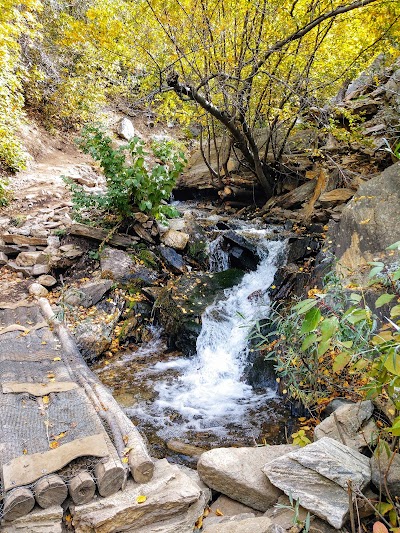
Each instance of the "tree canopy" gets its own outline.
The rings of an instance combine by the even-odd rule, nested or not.
[[[221,167],[232,152],[255,173],[267,195],[271,195],[280,171],[279,160],[287,137],[304,111],[311,106],[323,106],[345,81],[352,78],[381,52],[398,55],[400,5],[395,0],[361,0],[350,2],[334,0],[142,0],[88,0],[71,4],[63,0],[43,0],[42,27],[28,37],[23,50],[28,61],[24,92],[27,102],[40,110],[49,121],[69,128],[89,120],[109,98],[123,98],[132,103],[152,100],[160,115],[187,124],[196,121],[202,128],[204,137],[224,136],[228,140]],[[262,127],[269,132],[262,146],[258,145],[256,131]],[[39,10],[39,2],[25,2],[25,10]],[[17,86],[15,92],[20,98],[23,93]],[[209,169],[217,174],[220,169]]]

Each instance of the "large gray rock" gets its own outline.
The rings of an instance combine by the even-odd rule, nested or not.
[[[128,253],[121,250],[109,247],[105,247],[100,256],[100,262],[102,278],[107,278],[122,283],[127,283],[135,281],[143,282],[148,285],[151,285],[157,278],[157,273],[150,269],[136,264]]]
[[[238,519],[238,517],[233,516],[221,523],[208,526],[203,530],[203,533],[276,533],[280,531],[267,516]]]
[[[36,264],[41,263],[43,264],[43,259],[44,255],[43,252],[39,251],[32,251],[28,252],[22,252],[16,257],[15,262],[18,266],[29,267],[30,267]]]
[[[92,361],[101,355],[110,348],[112,340],[112,333],[115,323],[109,324],[97,322],[91,318],[88,318],[77,326],[74,332],[74,336],[77,344],[85,360]]]
[[[358,271],[388,246],[400,240],[400,224],[394,222],[399,219],[400,191],[400,161],[388,168],[379,175],[361,185],[356,195],[346,206],[343,210],[340,222],[336,227],[332,229],[331,234],[335,242],[334,254],[339,260],[338,269],[347,276],[352,272]]]
[[[371,418],[373,413],[374,407],[372,402],[368,400],[359,403],[342,405],[316,427],[314,433],[314,441],[318,440],[324,437],[329,437],[341,442],[352,448],[360,451],[367,446],[373,443],[376,439],[377,431],[377,427],[375,423]]]
[[[92,306],[99,302],[102,298],[110,289],[112,285],[112,281],[105,279],[86,283],[78,288],[71,287],[66,292],[63,299],[65,303],[74,306],[83,306],[87,308]]]
[[[280,445],[278,446],[231,448],[218,448],[202,453],[198,463],[198,471],[202,480],[210,487],[250,507],[264,512],[273,505],[281,495],[281,491],[271,484],[264,475],[261,469],[265,463],[281,457],[296,449],[293,445]]]
[[[347,489],[349,480],[351,480],[353,488],[362,490],[367,486],[371,478],[371,471],[368,458],[356,451],[331,438],[325,437],[320,440],[303,448],[268,463],[263,467],[263,471],[271,482],[287,494],[298,500],[303,507],[326,521],[335,528],[340,529],[347,520],[349,511],[349,502]]]
[[[393,453],[385,449],[383,445],[377,448],[377,449],[371,459],[372,481],[376,488],[385,492],[385,486],[392,496],[400,495],[400,455],[396,452],[393,458]]]
[[[119,531],[128,531],[132,533],[192,533],[197,519],[202,515],[206,502],[202,491],[198,485],[175,465],[170,464],[164,459],[156,462],[154,476],[150,483],[138,484],[129,481],[125,490],[107,498],[100,498],[84,505],[72,508],[71,512],[76,533],[93,533],[98,530],[104,533],[115,533]],[[146,501],[142,503],[137,503],[137,498],[142,495],[147,497]]]

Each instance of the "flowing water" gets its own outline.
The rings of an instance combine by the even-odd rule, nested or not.
[[[247,228],[241,232],[256,244],[260,262],[256,270],[245,274],[240,284],[226,291],[223,298],[208,307],[202,318],[202,329],[197,341],[197,353],[193,358],[182,357],[174,353],[168,353],[163,344],[160,330],[154,329],[152,341],[133,352],[125,354],[103,369],[98,370],[101,378],[114,389],[115,396],[126,408],[127,414],[144,429],[146,434],[152,434],[161,442],[176,438],[199,445],[250,444],[264,437],[270,442],[282,440],[283,425],[280,421],[288,415],[277,399],[274,380],[271,387],[255,389],[245,381],[244,376],[249,365],[250,346],[248,341],[249,325],[268,316],[270,305],[268,290],[272,283],[278,266],[284,261],[285,241],[269,240],[272,236],[265,230]],[[210,245],[210,266],[215,272],[228,268],[228,257],[221,248],[221,237],[217,237]]]

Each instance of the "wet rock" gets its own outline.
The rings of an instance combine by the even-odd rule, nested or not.
[[[175,439],[167,442],[167,448],[172,451],[188,456],[193,457],[198,457],[207,450],[200,447],[184,443],[184,442]]]
[[[193,531],[195,522],[202,513],[207,501],[202,489],[187,475],[175,465],[170,464],[164,459],[156,462],[154,476],[151,482],[138,485],[129,480],[125,490],[110,497],[97,499],[88,504],[72,507],[71,512],[76,533],[89,533],[101,529],[102,533],[113,533],[117,531],[128,531],[132,533],[188,533]],[[138,495],[146,495],[146,501],[142,503],[137,503]]]
[[[99,280],[97,281],[87,283],[77,288],[72,287],[68,289],[64,296],[64,302],[70,305],[77,306],[82,306],[87,308],[92,306],[99,302],[110,289],[112,285],[112,281],[108,280]]]
[[[45,287],[51,287],[55,285],[56,285],[57,281],[53,276],[49,275],[41,275],[37,278],[37,282]]]
[[[315,428],[314,435],[314,440],[318,440],[324,437],[329,437],[341,442],[353,449],[360,451],[367,446],[373,444],[377,437],[378,429],[373,419],[371,419],[374,409],[373,403],[369,400],[354,404],[347,404],[339,406],[331,415],[324,420]]]
[[[29,287],[29,294],[38,298],[42,297],[46,297],[48,293],[48,290],[43,286],[38,283],[32,283]]]
[[[260,259],[258,255],[256,245],[249,241],[249,240],[233,231],[224,232],[223,238],[226,244],[224,248],[229,253],[229,262],[232,268],[239,268],[243,270],[256,270]]]
[[[296,449],[293,445],[278,445],[280,446],[231,448],[219,448],[203,453],[198,463],[198,471],[201,478],[208,486],[250,507],[264,512],[274,504],[282,493],[266,478],[261,469],[265,463],[281,457]]]
[[[124,139],[129,142],[135,135],[135,132],[134,127],[130,119],[124,117],[119,122],[117,127],[117,131],[118,135]]]
[[[305,237],[293,237],[289,238],[288,245],[287,264],[295,263],[308,257],[317,252],[320,246],[319,242],[315,239],[306,235]]]
[[[159,246],[158,249],[162,257],[166,263],[169,268],[174,272],[180,274],[184,273],[187,269],[182,256],[173,249],[165,246]]]
[[[232,516],[233,517],[228,517],[220,523],[207,526],[203,531],[206,533],[279,533],[279,529],[276,528],[271,520],[267,517],[253,517],[249,518],[245,515],[239,515],[238,517]]]
[[[400,455],[389,450],[389,448],[382,443],[375,451],[375,452],[371,459],[372,481],[376,488],[384,493],[385,493],[386,488],[392,496],[399,495],[400,493]]]
[[[187,244],[189,240],[189,235],[186,233],[172,229],[168,229],[161,237],[161,242],[166,246],[181,251],[185,249]]]
[[[168,283],[159,294],[155,304],[156,316],[167,334],[170,347],[176,347],[188,356],[196,352],[196,341],[201,329],[201,317],[207,307],[221,294],[223,290],[231,287],[239,283],[243,276],[243,272],[236,269],[231,269],[223,272],[212,274],[191,273],[181,276],[178,281],[174,280]]]
[[[362,490],[367,486],[371,478],[371,472],[368,458],[356,451],[328,437],[324,438],[301,449],[269,462],[262,469],[270,481],[287,494],[298,500],[303,507],[326,521],[335,528],[340,529],[347,520],[349,512],[348,481],[351,480],[353,487]]]

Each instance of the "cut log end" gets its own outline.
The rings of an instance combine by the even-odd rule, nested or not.
[[[135,482],[140,483],[147,483],[152,479],[154,471],[154,462],[150,460],[137,460],[134,453],[129,454],[129,462],[130,470]]]
[[[44,509],[55,505],[62,505],[68,494],[68,488],[60,476],[54,474],[45,477],[37,481],[34,488],[35,497],[38,505]]]
[[[111,459],[105,462],[99,462],[95,468],[95,474],[97,481],[97,485],[100,496],[106,497],[112,495],[123,487],[125,476],[125,470],[120,462]]]
[[[88,503],[93,499],[95,492],[96,488],[96,484],[91,475],[87,472],[81,472],[70,480],[69,487],[69,492],[71,497],[73,501],[76,505],[80,505]]]
[[[6,521],[12,521],[16,519],[24,516],[28,514],[33,508],[35,504],[35,499],[32,491],[25,487],[19,487],[7,493],[4,502],[3,516]]]

